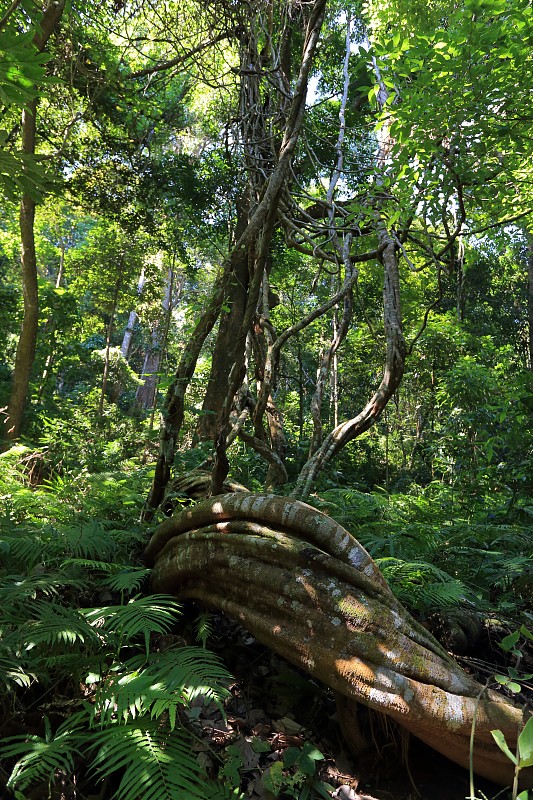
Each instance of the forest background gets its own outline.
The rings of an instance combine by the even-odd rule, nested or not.
[[[2,615],[1,670],[16,699],[4,699],[9,728],[26,742],[7,752],[5,783],[18,793],[76,772],[82,727],[95,725],[96,711],[38,730],[26,719],[29,704],[42,709],[46,692],[72,670],[108,702],[104,673],[139,670],[138,654],[125,661],[127,643],[167,629],[175,609],[170,600],[139,596],[147,572],[138,557],[155,521],[187,499],[174,478],[202,468],[208,493],[217,494],[227,480],[312,502],[346,527],[368,548],[402,603],[436,629],[453,617],[441,633],[452,650],[468,646],[470,613],[497,621],[522,658],[531,639],[533,583],[532,538],[533,283],[532,172],[533,18],[526,0],[472,0],[430,3],[268,0],[49,2],[14,0],[0,10],[0,186],[5,197],[0,222],[0,342]],[[109,718],[93,760],[105,776],[104,749],[115,735],[134,749],[146,734],[156,738],[151,705],[146,714]],[[92,623],[103,592],[117,602],[99,646]],[[529,680],[512,665],[494,669],[506,691],[520,693]],[[223,671],[202,647],[195,655],[222,697]],[[197,766],[186,761],[178,780],[191,780],[198,795]],[[41,761],[31,760],[24,731],[32,730]],[[76,661],[59,654],[66,641],[81,649]],[[135,798],[136,772],[118,795]],[[126,623],[120,615],[137,608],[143,623]],[[151,670],[158,659],[146,648]]]

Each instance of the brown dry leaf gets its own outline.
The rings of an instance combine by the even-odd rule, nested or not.
[[[206,776],[208,776],[212,773],[214,766],[214,762],[212,756],[206,752],[199,752],[199,753],[196,759],[201,773]]]
[[[257,767],[261,758],[261,753],[256,753],[251,743],[247,738],[241,737],[233,744],[241,752],[243,763],[242,767],[243,771],[251,771]]]

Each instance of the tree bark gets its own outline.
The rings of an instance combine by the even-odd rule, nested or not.
[[[162,303],[163,315],[163,325],[160,320],[155,323],[150,333],[150,343],[147,348],[143,364],[142,373],[143,384],[137,390],[135,400],[135,406],[140,409],[149,409],[155,407],[158,379],[161,363],[166,349],[172,310],[174,302],[175,276],[173,266],[168,272],[164,298]]]
[[[177,441],[183,422],[185,407],[185,393],[194,372],[201,349],[207,337],[216,323],[225,294],[224,280],[222,280],[215,289],[211,300],[194,329],[193,333],[184,349],[174,377],[167,391],[162,411],[163,419],[161,427],[159,451],[152,483],[142,516],[145,521],[150,521],[163,498],[173,465]]]
[[[118,301],[122,280],[122,264],[120,274],[115,284],[110,315],[106,332],[106,336],[104,360],[104,366],[101,389],[98,407],[98,416],[100,419],[103,415],[105,396],[107,388],[110,358],[110,349],[111,339],[115,318]]]
[[[30,194],[25,193],[21,201],[19,218],[21,238],[21,265],[24,309],[22,325],[16,352],[12,386],[5,424],[6,437],[9,443],[16,440],[20,434],[35,356],[38,327],[39,306],[37,276],[37,264],[34,233],[34,226],[36,202]],[[39,51],[43,51],[50,37],[58,25],[64,10],[66,0],[57,0],[48,5],[44,12],[40,25],[40,32],[36,34],[33,41]],[[34,98],[22,113],[22,149],[25,154],[36,155],[36,119],[38,98]]]
[[[334,691],[385,714],[439,752],[468,769],[471,757],[475,773],[504,785],[512,783],[515,767],[496,745],[490,730],[501,729],[512,752],[516,752],[517,737],[528,715],[502,695],[487,689],[466,673],[420,623],[413,619],[395,598],[376,565],[356,539],[332,519],[303,503],[271,495],[241,493],[220,496],[204,502],[164,522],[153,536],[144,554],[149,565],[156,563],[151,576],[151,591],[175,594],[182,598],[195,598],[234,617],[264,644],[330,686]],[[522,772],[522,787],[533,787],[533,767]]]
[[[533,234],[529,233],[528,236],[528,242],[527,269],[528,273],[527,282],[527,303],[528,325],[528,345],[529,369],[533,372]]]
[[[133,337],[134,329],[138,320],[138,316],[134,308],[129,314],[128,321],[124,334],[121,346],[121,353],[125,360],[128,361]],[[144,289],[145,279],[144,269],[142,269],[139,278],[137,288],[137,294],[140,298]]]
[[[406,353],[406,347],[403,335],[400,306],[400,291],[398,261],[395,243],[388,233],[381,220],[378,224],[378,240],[382,249],[381,260],[384,270],[384,326],[386,341],[386,354],[384,372],[380,385],[365,407],[358,416],[343,422],[333,429],[316,452],[306,463],[302,469],[292,496],[304,498],[308,496],[314,481],[319,473],[346,444],[366,431],[379,419],[389,400],[400,384],[403,376]]]
[[[235,333],[241,327],[245,311],[249,281],[249,254],[245,251],[240,259],[235,260],[233,272],[227,284],[227,295],[225,303],[230,309],[221,313],[217,336],[212,356],[212,364],[199,420],[197,425],[196,434],[201,441],[213,440],[219,427],[220,418],[225,399],[229,390],[229,380],[232,367],[235,360],[237,343]],[[236,236],[237,240],[247,227],[248,203],[239,203],[237,210]]]

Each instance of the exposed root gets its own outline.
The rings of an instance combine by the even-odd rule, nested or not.
[[[264,494],[238,493],[211,498],[162,523],[146,549],[147,562],[154,564],[152,590],[198,599],[238,619],[257,639],[330,686],[335,691],[383,713],[442,754],[468,769],[470,758],[470,733],[475,716],[473,766],[475,773],[506,786],[513,782],[514,766],[494,743],[490,730],[499,728],[504,734],[512,752],[527,714],[500,694],[482,688],[398,602],[369,554],[348,532],[324,514],[299,501]],[[533,787],[533,769],[523,770],[522,786]]]

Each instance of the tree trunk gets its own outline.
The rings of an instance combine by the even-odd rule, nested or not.
[[[317,374],[317,380],[314,394],[311,400],[311,414],[313,421],[313,432],[309,452],[310,457],[315,453],[321,444],[323,436],[322,415],[322,404],[328,377],[332,377],[332,366],[335,362],[337,352],[348,332],[353,312],[353,299],[351,290],[349,290],[344,297],[343,315],[339,324],[333,323],[333,337],[331,342],[322,354]],[[346,262],[347,270],[345,276],[345,284],[351,283],[352,278],[352,270],[348,258]],[[336,416],[336,407],[337,401],[335,393],[335,407],[334,416]],[[336,381],[336,372],[334,380]]]
[[[128,322],[124,334],[121,346],[121,353],[125,360],[128,361],[133,337],[134,329],[139,317],[134,309],[129,313]],[[145,279],[144,269],[142,269],[139,278],[137,288],[137,294],[140,298],[144,289]]]
[[[230,416],[233,399],[242,382],[245,359],[246,340],[256,311],[281,194],[286,182],[304,119],[308,81],[325,13],[326,0],[315,0],[309,14],[299,75],[296,84],[277,161],[261,191],[258,201],[241,236],[237,240],[226,262],[222,279],[214,300],[201,319],[183,356],[172,384],[169,389],[165,405],[159,456],[144,518],[151,518],[153,511],[162,500],[173,463],[176,443],[183,419],[184,399],[185,390],[193,374],[202,345],[215,323],[226,294],[228,285],[243,263],[245,257],[251,269],[245,308],[241,325],[234,332],[234,357],[223,406],[220,412],[215,437],[217,454],[213,471],[213,492],[224,482],[229,467],[225,453],[226,439],[231,429]]]
[[[98,416],[100,419],[103,415],[105,396],[107,387],[109,371],[110,353],[110,345],[120,290],[122,281],[121,276],[116,280],[111,309],[106,334],[106,342],[104,360],[104,367],[101,390],[98,408]]]
[[[38,326],[38,316],[39,312],[38,297],[37,269],[34,234],[35,201],[27,194],[23,197],[20,208],[21,262],[24,308],[23,319],[16,352],[13,380],[6,421],[6,433],[8,440],[13,441],[19,437],[35,354]],[[23,112],[23,128],[25,142],[32,132],[35,137],[35,119],[36,101],[32,101],[30,108]]]
[[[527,255],[527,317],[529,337],[528,338],[528,343],[529,369],[533,371],[533,234],[528,234]]]
[[[11,393],[5,422],[6,438],[11,442],[17,439],[20,434],[34,360],[37,337],[39,308],[34,227],[36,201],[26,192],[22,197],[19,216],[21,237],[21,265],[24,309],[22,325],[16,353]],[[64,10],[66,0],[57,0],[48,5],[41,20],[40,31],[33,40],[38,50],[43,51],[51,35],[58,25]],[[34,98],[22,113],[22,149],[25,154],[34,155],[36,150],[36,119],[38,98]]]
[[[151,591],[175,594],[182,598],[195,598],[234,617],[265,645],[330,686],[334,691],[385,714],[439,752],[468,769],[471,758],[475,773],[504,785],[512,783],[515,766],[495,744],[490,730],[501,729],[512,753],[516,752],[517,736],[528,714],[502,695],[485,688],[464,671],[422,625],[412,618],[395,598],[376,565],[353,536],[327,516],[305,504],[276,496],[241,493],[225,495],[203,502],[160,525],[144,553],[148,564],[155,564],[151,577]],[[533,767],[522,771],[522,787],[533,787]]]
[[[155,406],[159,372],[166,347],[173,304],[175,274],[172,266],[168,272],[164,297],[162,305],[163,313],[163,325],[160,320],[155,323],[150,333],[150,343],[147,348],[145,355],[142,371],[143,384],[137,390],[135,400],[135,406],[140,409],[149,409]]]
[[[194,372],[202,346],[217,321],[224,296],[224,279],[215,289],[211,300],[196,326],[184,350],[174,377],[167,391],[162,411],[163,419],[161,427],[159,452],[154,473],[154,477],[142,516],[143,520],[150,521],[163,498],[173,465],[177,441],[183,422],[185,407],[185,393]]]
[[[236,260],[233,273],[228,282],[225,303],[229,307],[229,311],[222,311],[216,340],[212,356],[211,368],[201,412],[196,431],[197,437],[202,441],[213,440],[218,429],[223,406],[229,390],[229,381],[232,367],[235,361],[237,342],[235,334],[241,327],[245,313],[249,281],[249,260],[248,253],[244,252],[241,258]],[[238,204],[237,215],[236,236],[239,240],[247,225],[247,204]]]
[[[321,446],[303,467],[292,495],[303,498],[308,496],[314,481],[319,473],[346,444],[366,431],[378,420],[390,399],[400,384],[403,375],[406,353],[406,347],[402,331],[398,261],[395,243],[387,232],[384,223],[378,222],[378,241],[383,248],[381,259],[384,269],[384,325],[386,340],[386,355],[384,373],[379,387],[359,415],[338,425],[325,439]]]

